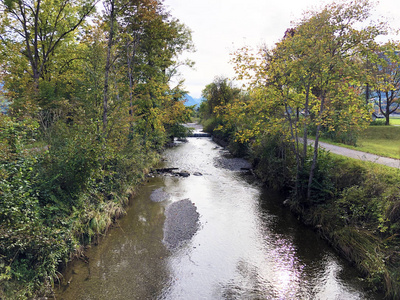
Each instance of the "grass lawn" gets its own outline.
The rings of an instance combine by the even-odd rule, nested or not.
[[[357,145],[358,143],[357,149],[363,151],[379,155],[395,158],[400,158],[400,127],[396,126],[369,126],[365,132],[361,134],[358,140]],[[395,121],[399,121],[400,125],[400,118]]]
[[[400,117],[392,117],[391,115],[390,120],[390,125],[400,125]]]
[[[321,141],[334,144],[348,148],[366,152],[382,156],[400,159],[400,126],[369,126],[359,137],[357,142],[357,146],[355,147],[337,143],[333,143],[326,139],[321,139]],[[400,123],[400,118],[395,121]]]

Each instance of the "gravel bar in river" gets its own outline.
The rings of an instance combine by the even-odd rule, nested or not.
[[[178,247],[182,243],[187,240],[190,240],[197,231],[199,226],[199,214],[195,205],[188,199],[184,199],[179,201],[171,203],[165,210],[165,214],[166,218],[164,226],[164,242],[168,249],[172,250]]]

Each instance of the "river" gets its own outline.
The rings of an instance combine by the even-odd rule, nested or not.
[[[92,246],[87,252],[89,262],[77,261],[71,263],[64,275],[66,284],[57,289],[56,299],[208,299],[382,299],[382,297],[367,291],[356,270],[332,251],[325,241],[321,240],[315,232],[301,224],[282,204],[282,199],[276,194],[259,186],[253,178],[239,169],[243,161],[226,157],[226,153],[208,138],[188,138],[189,142],[181,144],[165,152],[165,167],[175,167],[189,172],[192,176],[184,177],[164,175],[151,178],[141,189],[128,208],[127,213],[97,246]],[[189,209],[192,221],[198,216],[198,223],[186,223],[185,216],[188,212],[180,204]],[[177,209],[172,209],[175,202]]]

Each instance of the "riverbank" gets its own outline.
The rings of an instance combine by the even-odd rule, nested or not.
[[[377,164],[361,159],[355,159],[329,153],[321,149],[319,155],[319,160],[313,186],[313,197],[308,201],[300,197],[295,197],[293,189],[296,178],[294,176],[295,162],[288,145],[277,144],[275,139],[270,140],[266,139],[259,146],[251,148],[247,155],[254,167],[254,172],[264,184],[281,192],[286,195],[285,205],[302,220],[304,224],[311,226],[325,239],[344,257],[356,266],[362,273],[372,289],[383,291],[389,299],[398,299],[400,295],[400,202],[399,186],[400,177],[397,169]],[[224,141],[235,149],[241,148],[235,141]],[[309,175],[305,174],[300,180],[306,181]],[[348,149],[339,149],[341,154]]]
[[[255,299],[322,299],[333,300],[341,297],[349,300],[382,299],[380,295],[365,290],[365,283],[359,279],[359,273],[339,256],[309,227],[303,226],[289,210],[281,205],[283,199],[271,190],[262,187],[242,169],[244,162],[232,157],[208,138],[188,138],[188,142],[166,150],[163,154],[163,170],[171,170],[171,174],[165,172],[151,178],[140,188],[125,217],[118,221],[119,227],[115,228],[96,246],[87,250],[88,264],[78,260],[65,276],[71,283],[60,288],[57,299],[71,300],[88,298],[93,299],[117,298],[122,299]],[[177,176],[178,170],[186,170],[191,176]],[[171,248],[166,242],[166,238],[174,244]]]
[[[0,233],[0,299],[28,299],[53,296],[54,286],[62,281],[61,271],[73,259],[86,259],[87,246],[97,243],[99,237],[103,236],[125,213],[125,209],[150,170],[150,168],[159,162],[159,156],[155,151],[139,152],[131,148],[129,153],[119,153],[118,159],[109,153],[107,168],[102,168],[102,176],[96,171],[102,167],[99,162],[104,162],[104,155],[99,158],[89,151],[83,151],[97,143],[76,143],[72,149],[62,145],[58,148],[54,146],[47,150],[32,152],[21,152],[15,161],[7,162],[2,161],[1,168],[9,173],[0,173],[0,194],[2,198]],[[44,179],[52,177],[52,181]]]

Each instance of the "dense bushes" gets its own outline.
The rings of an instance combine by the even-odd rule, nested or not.
[[[116,218],[122,215],[135,186],[143,179],[147,168],[156,162],[158,155],[150,149],[145,150],[136,140],[122,136],[106,141],[97,133],[94,125],[68,125],[62,122],[55,124],[47,135],[44,146],[32,147],[32,138],[37,130],[37,126],[33,124],[30,131],[26,130],[25,122],[17,121],[5,116],[0,116],[1,123],[0,132],[3,141],[0,162],[0,298],[23,299],[35,295],[48,293],[59,276],[60,267],[75,255],[79,255],[81,247],[106,231]]]
[[[287,148],[287,144],[283,143],[277,136],[265,136],[262,140],[260,144],[254,147],[251,156],[253,161],[253,165],[256,167],[255,171],[258,177],[268,186],[276,190],[280,190],[287,189],[291,184],[291,179],[293,176],[293,171],[291,168],[292,164],[289,160],[293,157],[287,154],[291,151]]]
[[[64,5],[46,0],[36,2],[34,11],[27,2],[2,1],[0,5],[2,14],[0,48],[0,97],[8,100],[7,116],[0,114],[0,298],[26,298],[49,289],[58,276],[56,271],[60,265],[81,250],[82,246],[106,231],[116,217],[124,213],[124,207],[138,182],[142,180],[146,171],[157,159],[168,138],[186,134],[180,124],[187,121],[192,111],[183,105],[184,92],[181,81],[172,89],[170,83],[180,65],[193,65],[190,61],[180,62],[179,56],[184,52],[193,50],[190,30],[171,15],[161,1],[105,2],[105,14],[94,13],[97,6],[94,1],[66,1]],[[26,46],[33,51],[25,51]]]

